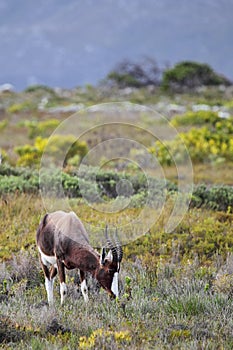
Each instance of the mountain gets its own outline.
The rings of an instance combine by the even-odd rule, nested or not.
[[[159,65],[164,67],[166,63],[173,64],[182,60],[194,60],[210,64],[218,72],[233,80],[232,58],[233,54],[232,36],[233,30],[232,14],[233,10],[233,2],[228,0],[196,0],[192,1],[184,0],[86,0],[39,0],[35,2],[28,0],[0,0],[0,45],[1,49],[0,62],[1,67],[0,84],[11,83],[18,89],[22,89],[31,84],[45,84],[51,86],[72,87],[89,83],[94,84],[105,77],[115,64],[124,59],[137,60],[145,56],[153,57],[158,61]]]

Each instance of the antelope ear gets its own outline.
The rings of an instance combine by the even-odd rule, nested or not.
[[[100,264],[103,265],[105,264],[106,248],[102,248],[101,254],[100,257]]]

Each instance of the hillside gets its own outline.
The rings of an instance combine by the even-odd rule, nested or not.
[[[0,273],[0,348],[5,349],[64,350],[81,349],[232,349],[232,342],[233,234],[233,92],[232,87],[202,87],[186,93],[163,92],[160,87],[124,88],[88,85],[77,89],[54,89],[47,86],[33,86],[21,92],[4,91],[0,93]],[[123,247],[123,258],[119,275],[119,297],[111,300],[95,279],[87,275],[89,302],[85,304],[81,291],[80,274],[75,270],[67,271],[67,298],[64,305],[60,306],[60,289],[58,276],[54,285],[54,307],[48,305],[44,281],[35,240],[36,231],[43,215],[56,209],[72,210],[79,216],[88,232],[92,246],[100,253],[103,246],[108,247],[104,233],[107,223],[110,235],[116,239],[116,230]]]

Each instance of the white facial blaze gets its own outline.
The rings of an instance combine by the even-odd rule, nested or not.
[[[113,257],[112,252],[110,249],[106,257],[106,260],[113,261]]]
[[[111,290],[115,295],[117,297],[119,296],[118,285],[118,272],[116,272],[115,271],[114,276],[112,281]]]

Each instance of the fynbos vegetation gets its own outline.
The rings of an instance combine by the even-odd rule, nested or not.
[[[233,228],[233,182],[232,178],[233,164],[232,124],[233,104],[232,90],[227,87],[229,82],[214,72],[209,66],[184,62],[164,72],[162,85],[168,89],[168,93],[162,91],[160,72],[155,61],[147,60],[138,63],[124,62],[116,67],[98,87],[88,86],[72,90],[56,91],[44,86],[34,86],[21,93],[1,94],[0,148],[0,307],[0,347],[4,349],[172,349],[232,349]],[[35,237],[39,223],[46,213],[40,194],[45,192],[50,201],[62,208],[63,197],[85,225],[89,233],[104,232],[106,218],[111,229],[120,226],[120,230],[133,239],[123,246],[124,255],[119,276],[119,295],[113,300],[100,288],[99,282],[87,273],[89,302],[85,303],[82,296],[81,277],[75,269],[67,273],[67,302],[60,306],[60,287],[57,279],[54,284],[54,307],[48,305]],[[132,126],[127,129],[129,138],[133,139],[136,133],[145,147],[143,151],[135,147],[125,149],[124,160],[113,159],[109,160],[102,154],[99,166],[79,166],[91,149],[111,138],[121,138],[124,128],[117,130],[116,124],[92,130],[76,140],[72,133],[50,136],[61,122],[73,112],[98,102],[124,101],[127,97],[129,101],[148,105],[166,115],[172,126],[178,130],[180,137],[170,138],[168,124],[128,104],[124,111],[124,117],[130,115]],[[193,162],[194,180],[193,193],[187,198],[188,210],[181,221],[171,234],[165,231],[165,227],[173,209],[175,201],[181,197],[179,184],[186,185],[187,171],[184,143]],[[143,209],[149,217],[156,216],[152,225],[145,233],[137,234],[137,221]],[[162,175],[158,165],[147,174],[137,165],[136,161],[147,168],[144,151],[156,157],[163,171]],[[82,119],[87,130],[91,129],[93,117],[100,121],[106,109],[94,109]],[[132,127],[139,120],[142,127],[166,137],[159,139],[150,137],[141,130]],[[105,213],[104,208],[119,201],[126,204],[123,209]],[[47,146],[48,164],[41,170],[41,157]],[[64,148],[70,148],[63,160],[58,170],[58,159],[62,157]],[[92,245],[100,256],[100,247],[91,236]],[[115,104],[111,116],[120,114]],[[205,80],[201,80],[203,71],[207,72]],[[179,94],[185,85],[185,93]],[[179,175],[176,166],[180,167]]]

